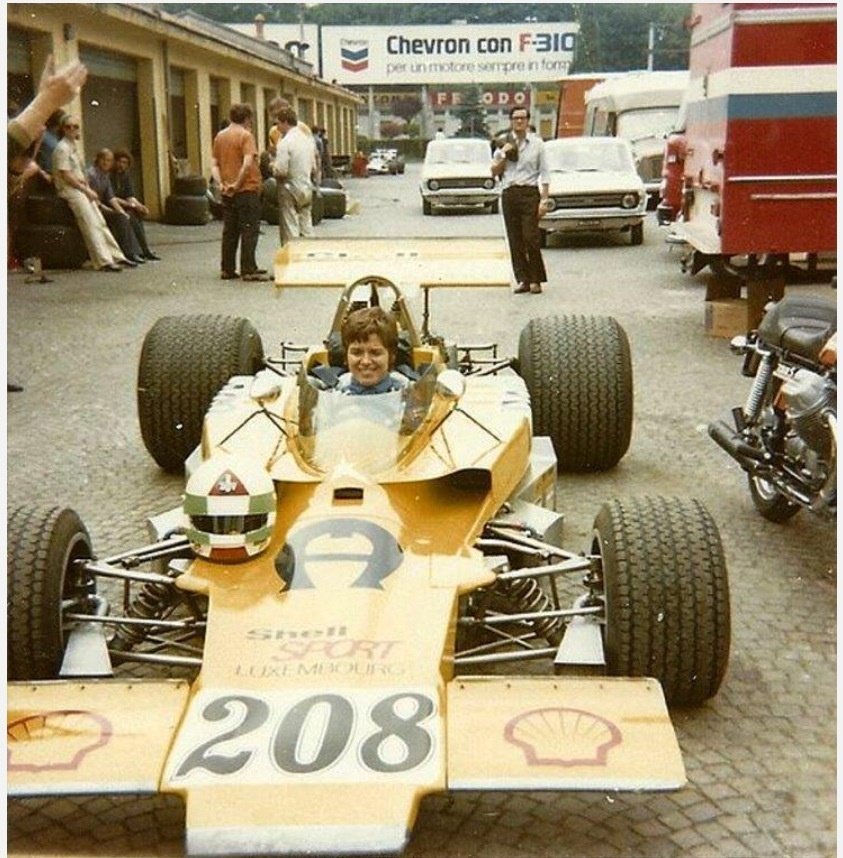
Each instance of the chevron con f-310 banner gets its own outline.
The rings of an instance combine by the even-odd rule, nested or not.
[[[524,23],[522,24],[422,26],[380,26],[358,27],[323,26],[321,30],[322,76],[345,85],[366,84],[419,84],[528,81],[532,82],[555,81],[567,72],[572,63],[579,26],[572,23]]]

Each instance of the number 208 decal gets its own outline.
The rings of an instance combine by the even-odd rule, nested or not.
[[[342,781],[381,780],[390,775],[402,775],[402,780],[421,781],[436,777],[439,767],[436,756],[441,747],[435,697],[415,690],[404,690],[394,693],[367,691],[350,694],[322,693],[307,695],[203,692],[193,704],[175,746],[169,778],[172,784],[253,783],[289,782],[296,779]]]

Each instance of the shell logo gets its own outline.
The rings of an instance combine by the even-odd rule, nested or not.
[[[520,748],[529,766],[550,765],[567,767],[578,766],[605,766],[609,751],[622,742],[622,733],[616,724],[589,711],[562,707],[552,707],[532,710],[522,713],[508,722],[503,730],[506,741]]]
[[[86,710],[54,710],[30,715],[7,724],[7,771],[36,772],[77,770],[86,756],[109,743],[114,731],[111,722],[103,716]]]

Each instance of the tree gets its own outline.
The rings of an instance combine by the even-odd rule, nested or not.
[[[455,136],[462,137],[488,137],[488,130],[486,124],[486,113],[479,87],[472,85],[463,90],[461,104],[457,106],[454,112],[460,120],[461,125]]]
[[[394,100],[391,105],[391,109],[392,113],[405,121],[408,125],[422,109],[423,105],[420,99],[414,96],[407,96],[402,98]]]

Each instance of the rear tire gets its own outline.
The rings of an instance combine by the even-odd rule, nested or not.
[[[178,195],[174,194],[166,197],[165,208],[165,222],[172,225],[206,225],[211,219],[209,202],[206,196]]]
[[[654,677],[661,683],[668,706],[697,706],[716,694],[727,668],[730,643],[730,609],[727,570],[717,527],[701,501],[664,497],[646,497],[622,502],[615,499],[602,506],[595,520],[592,553],[601,557],[605,610],[605,649],[607,672],[611,676]]]
[[[204,196],[208,189],[208,183],[206,177],[199,175],[183,176],[175,178],[173,185],[173,192],[175,195],[188,196]]]
[[[43,269],[78,269],[88,257],[87,249],[81,233],[75,225],[24,224],[14,232],[14,247],[16,256],[21,260],[33,257],[40,258]]]
[[[255,375],[263,366],[263,348],[260,336],[249,321],[241,318],[209,315],[163,317],[156,322],[145,337],[140,358],[137,387],[138,412],[142,438],[149,453],[163,470],[180,474],[187,458],[200,441],[204,416],[214,396],[231,377],[237,375]]]
[[[623,329],[613,317],[582,316],[555,316],[531,320],[521,333],[519,341],[519,368],[530,392],[534,435],[547,435],[552,439],[561,471],[601,471],[614,467],[628,450],[631,437],[633,413],[633,378],[629,344]]]
[[[8,525],[7,568],[7,628],[8,679],[13,680],[48,680],[58,678],[66,645],[62,617],[62,602],[68,600],[82,600],[87,593],[86,584],[74,569],[74,561],[93,558],[90,536],[78,515],[71,509],[19,507],[12,512]]]

